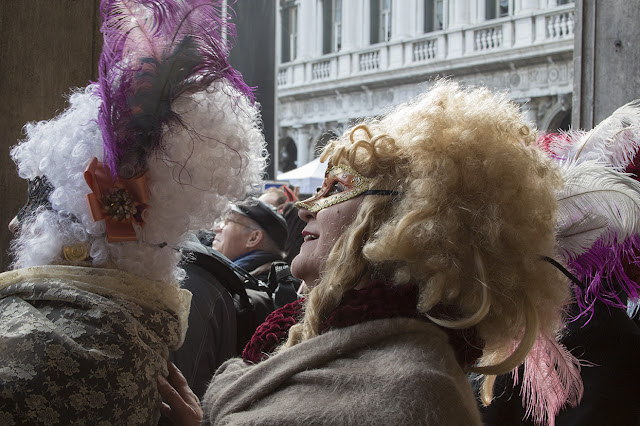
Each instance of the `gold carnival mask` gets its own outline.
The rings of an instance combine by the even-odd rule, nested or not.
[[[385,190],[370,190],[372,179],[363,176],[346,165],[341,165],[333,166],[329,164],[322,186],[315,195],[305,200],[295,203],[296,207],[306,209],[313,213],[317,212],[325,208],[348,200],[360,195],[397,195],[397,191]]]

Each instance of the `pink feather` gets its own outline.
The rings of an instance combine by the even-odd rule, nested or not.
[[[521,390],[523,405],[526,409],[525,419],[530,418],[537,424],[547,424],[553,426],[555,422],[555,417],[566,404],[572,407],[577,406],[582,397],[584,389],[580,375],[580,362],[560,343],[556,339],[540,334],[524,363],[523,381]],[[518,382],[517,368],[514,372],[514,383]]]

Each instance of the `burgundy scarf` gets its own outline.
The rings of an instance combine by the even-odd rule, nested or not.
[[[360,290],[352,289],[346,292],[338,307],[332,311],[323,324],[322,333],[334,328],[341,328],[377,319],[398,318],[413,318],[431,322],[417,310],[418,290],[415,285],[403,285],[399,286],[379,281],[372,281],[368,286]],[[270,314],[258,328],[244,350],[242,356],[246,363],[255,364],[264,359],[286,340],[289,329],[301,319],[304,298],[284,306]],[[453,348],[458,362],[463,369],[474,364],[482,353],[481,348],[482,344],[475,334],[473,329],[461,330],[456,330],[440,328],[448,334],[450,344]]]

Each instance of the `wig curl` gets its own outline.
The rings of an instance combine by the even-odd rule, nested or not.
[[[533,145],[537,136],[531,126],[523,121],[518,107],[504,95],[496,95],[483,88],[462,89],[454,83],[439,80],[433,88],[411,103],[402,104],[385,116],[356,125],[325,148],[321,159],[349,166],[373,180],[371,188],[396,190],[397,196],[364,196],[355,220],[337,241],[327,259],[318,284],[309,294],[303,321],[291,329],[285,348],[320,334],[323,319],[340,301],[344,292],[356,285],[363,276],[381,278],[399,285],[410,283],[419,286],[418,310],[442,327],[467,329],[473,327],[485,346],[475,371],[491,375],[509,372],[523,361],[540,332],[553,336],[562,324],[562,309],[569,296],[568,284],[564,276],[541,257],[553,257],[556,251],[554,232],[557,204],[554,192],[562,186],[562,180],[555,164]],[[483,393],[490,398],[492,381],[488,380]]]
[[[260,128],[258,107],[241,94],[225,79],[211,83],[207,90],[183,96],[175,101],[172,107],[181,120],[163,128],[161,149],[150,155],[147,161],[150,193],[144,227],[137,230],[138,242],[107,243],[104,221],[93,222],[84,196],[91,191],[84,180],[84,172],[92,157],[103,160],[103,140],[97,117],[101,102],[96,93],[96,84],[77,90],[70,95],[68,108],[52,120],[25,125],[26,139],[11,149],[11,155],[18,167],[19,175],[26,180],[45,175],[55,189],[50,196],[52,210],[41,208],[24,221],[19,236],[12,242],[13,268],[52,264],[69,264],[62,255],[63,247],[77,243],[87,243],[92,266],[117,268],[146,278],[176,284],[185,274],[177,267],[181,254],[176,249],[185,239],[189,231],[214,227],[213,223],[228,203],[240,198],[261,179],[265,164],[265,143]]]

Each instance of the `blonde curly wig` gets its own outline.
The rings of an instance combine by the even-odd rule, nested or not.
[[[523,361],[541,331],[552,336],[562,322],[562,308],[569,295],[568,284],[560,272],[541,258],[553,255],[555,247],[554,228],[557,207],[554,192],[562,183],[558,170],[544,154],[533,146],[537,134],[522,118],[517,106],[504,95],[496,95],[483,88],[462,89],[454,83],[439,80],[433,88],[411,103],[401,105],[385,116],[355,126],[325,148],[321,159],[349,166],[373,180],[371,188],[397,190],[398,197],[365,196],[354,221],[333,247],[317,285],[308,296],[303,320],[291,329],[285,348],[318,335],[326,314],[336,307],[345,292],[356,285],[364,275],[386,279],[398,285],[412,283],[419,287],[418,310],[442,327],[463,329],[473,327],[484,343],[483,354],[473,371],[486,375],[483,387],[483,401],[489,403],[494,376],[510,371]],[[446,307],[451,317],[431,315],[433,307]]]

